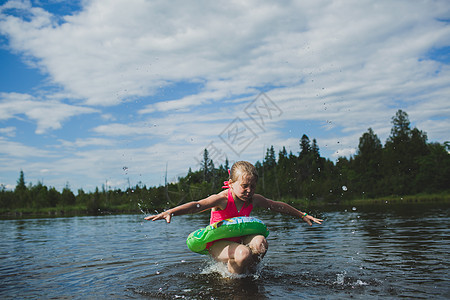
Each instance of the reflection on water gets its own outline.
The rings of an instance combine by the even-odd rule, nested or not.
[[[449,207],[438,208],[421,205],[412,207],[340,208],[315,213],[326,220],[323,225],[310,227],[286,216],[254,212],[270,227],[269,251],[255,274],[239,277],[227,275],[224,269],[204,256],[189,252],[185,244],[188,233],[208,224],[208,214],[175,217],[170,225],[163,222],[144,222],[141,215],[130,215],[17,220],[0,220],[0,298],[131,298],[246,299],[299,298],[313,297],[330,299],[355,298],[446,298],[449,292],[449,266],[447,257],[450,250]]]

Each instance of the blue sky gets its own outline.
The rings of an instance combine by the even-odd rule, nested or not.
[[[444,142],[450,140],[450,21],[450,1],[297,1],[283,2],[263,1],[149,1],[103,0],[53,1],[0,1],[0,184],[10,190],[15,187],[21,169],[28,184],[40,181],[61,190],[67,183],[74,192],[81,188],[88,192],[102,186],[122,189],[140,182],[149,186],[164,184],[166,166],[169,180],[185,175],[189,168],[196,170],[204,148],[208,148],[217,166],[227,157],[231,162],[238,160],[261,161],[267,148],[273,145],[277,152],[283,147],[298,154],[300,137],[304,134],[317,140],[322,155],[332,160],[355,153],[360,136],[371,127],[384,144],[390,132],[392,117],[398,109],[406,110],[413,125],[426,132],[430,141]]]

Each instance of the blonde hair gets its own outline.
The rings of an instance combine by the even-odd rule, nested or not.
[[[257,182],[259,176],[255,167],[255,166],[250,163],[246,161],[239,161],[234,163],[230,171],[230,179],[232,182],[236,182],[239,178],[240,175],[247,177],[248,176],[255,178]]]

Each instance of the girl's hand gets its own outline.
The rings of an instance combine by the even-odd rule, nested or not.
[[[319,219],[307,214],[306,215],[302,217],[302,220],[306,222],[311,226],[312,226],[313,222],[318,224],[322,224],[321,222],[324,220],[320,219]]]
[[[165,219],[167,223],[170,223],[172,215],[166,211],[156,215],[154,215],[146,217],[143,219],[148,220],[154,221],[156,220]]]

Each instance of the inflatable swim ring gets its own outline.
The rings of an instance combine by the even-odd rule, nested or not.
[[[206,248],[207,243],[217,240],[227,238],[256,234],[262,235],[266,237],[270,234],[265,224],[259,219],[252,217],[236,217],[234,218],[226,219],[209,225],[205,228],[199,229],[189,234],[186,242],[188,247],[191,251],[203,254],[208,254],[208,250]]]

